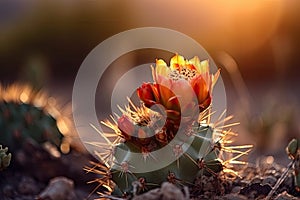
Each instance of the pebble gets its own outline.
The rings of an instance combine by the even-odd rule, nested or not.
[[[271,190],[272,189],[271,186],[267,185],[262,185],[258,183],[253,183],[255,184],[252,184],[242,189],[241,188],[240,194],[248,196],[250,198],[255,198],[261,195],[267,195]]]
[[[277,172],[273,175],[278,179],[282,176],[282,173],[281,172]]]
[[[187,200],[187,199],[184,195],[179,188],[172,184],[167,182],[164,182],[161,187],[162,188],[158,189],[151,190],[148,192],[140,195],[133,198],[133,200],[159,200],[157,199],[164,200]]]
[[[71,200],[78,199],[75,194],[74,191],[74,184],[73,180],[69,179],[65,177],[57,177],[52,179],[51,179],[49,184],[45,190],[40,194],[38,195],[37,200]]]
[[[267,176],[267,177],[263,179],[262,183],[263,185],[268,184],[273,187],[276,183],[277,181],[277,179],[275,177],[271,176]]]
[[[181,200],[185,199],[185,197],[179,188],[172,184],[167,182],[166,182],[162,184],[161,189],[161,195],[163,196],[162,199],[165,200]]]
[[[260,183],[262,182],[261,178],[257,176],[255,177],[251,180],[251,184]]]
[[[233,194],[228,194],[224,196],[224,199],[227,200],[247,200],[247,197],[243,196],[245,195]]]
[[[233,193],[239,193],[242,187],[240,186],[236,186],[230,191]]]

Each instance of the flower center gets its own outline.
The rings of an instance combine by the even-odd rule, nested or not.
[[[193,69],[185,68],[181,68],[177,70],[172,70],[168,75],[171,79],[176,81],[177,80],[184,79],[188,81],[195,77],[197,73],[197,71]]]

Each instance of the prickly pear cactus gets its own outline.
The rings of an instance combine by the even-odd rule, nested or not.
[[[4,170],[6,168],[10,165],[11,157],[11,153],[6,153],[8,152],[8,148],[7,147],[3,148],[2,149],[2,145],[0,145],[0,171]]]
[[[7,87],[0,86],[0,140],[2,144],[9,147],[12,152],[21,147],[24,141],[29,138],[40,144],[47,142],[51,143],[59,148],[63,143],[64,135],[59,131],[65,127],[58,127],[57,115],[58,111],[52,106],[54,99],[48,97],[43,93],[32,90],[30,86],[12,85]]]
[[[231,142],[228,138],[237,135],[229,130],[224,130],[223,123],[232,117],[221,118],[214,125],[210,121],[210,107],[212,100],[212,89],[218,78],[219,72],[214,75],[209,74],[208,60],[200,61],[198,57],[186,61],[181,55],[176,55],[171,59],[169,67],[163,60],[156,60],[156,68],[152,67],[154,83],[145,83],[137,89],[137,95],[141,101],[139,107],[129,99],[129,105],[124,109],[120,108],[122,116],[113,118],[114,122],[104,121],[103,124],[114,130],[115,136],[113,142],[111,135],[107,135],[107,144],[102,148],[108,151],[97,154],[107,167],[95,165],[99,168],[87,168],[88,171],[99,173],[104,177],[97,180],[102,187],[109,188],[114,186],[114,194],[121,196],[138,194],[159,186],[166,181],[173,183],[179,186],[186,185],[192,185],[195,178],[204,174],[213,176],[217,176],[221,173],[237,174],[231,168],[231,164],[245,164],[237,159],[251,151],[251,145],[237,146],[225,146]],[[226,153],[233,154],[226,161]],[[117,185],[114,185],[111,180]]]

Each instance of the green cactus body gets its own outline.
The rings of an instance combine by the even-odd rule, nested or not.
[[[54,144],[59,147],[61,140],[63,136],[59,131],[56,125],[56,120],[50,115],[46,113],[41,109],[33,105],[20,103],[19,104],[12,102],[1,102],[0,105],[1,110],[0,111],[0,129],[1,133],[0,136],[0,140],[3,144],[8,146],[12,149],[18,148],[21,143],[27,138],[31,138],[38,143],[43,143],[47,141],[51,141]]]
[[[287,154],[293,159],[295,159],[300,149],[300,139],[292,139],[289,143],[286,149]]]
[[[118,164],[111,167],[113,168],[111,172],[113,181],[117,184],[118,188],[117,192],[125,193],[129,193],[134,190],[133,186],[136,186],[137,193],[146,191],[155,187],[160,186],[163,182],[168,181],[178,185],[191,185],[196,177],[203,174],[212,175],[219,173],[223,167],[221,162],[218,157],[219,157],[218,149],[214,147],[213,137],[213,130],[211,127],[202,125],[196,128],[196,134],[200,136],[205,135],[205,139],[195,136],[191,136],[192,142],[186,151],[181,156],[177,157],[173,147],[170,147],[170,150],[175,158],[175,161],[161,169],[154,171],[142,173],[132,173],[130,168],[134,168],[136,163],[140,163],[138,167],[142,169],[147,167],[150,164],[159,164],[160,160],[158,157],[157,159],[150,157],[144,160],[141,156],[140,160],[135,160],[131,156],[132,153],[130,145],[125,142],[116,146],[114,155]],[[120,149],[125,150],[126,154],[119,152]],[[169,155],[160,155],[162,158]]]
[[[10,165],[11,157],[12,156],[11,153],[6,153],[8,152],[8,148],[6,147],[7,148],[2,148],[2,145],[0,145],[0,171],[4,170],[6,168]]]
[[[286,151],[289,157],[293,160],[294,164],[293,163],[294,173],[294,178],[295,186],[297,191],[300,191],[300,139],[292,139],[288,145],[286,149]]]
[[[45,98],[45,95],[40,92],[34,91],[30,87],[26,86],[13,85],[6,88],[0,87],[0,140],[2,144],[9,147],[12,152],[22,147],[23,144],[26,139],[30,139],[40,144],[47,142],[49,142],[59,148],[61,146],[64,136],[57,125],[57,119],[49,113],[50,109],[49,102],[49,98]]]

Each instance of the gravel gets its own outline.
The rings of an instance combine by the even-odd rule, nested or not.
[[[71,200],[96,199],[100,196],[96,193],[90,194],[97,185],[87,185],[88,180],[93,180],[98,175],[86,174],[82,169],[84,165],[89,165],[89,161],[90,157],[76,153],[61,157],[51,164],[46,163],[53,161],[53,158],[44,160],[42,164],[37,161],[31,159],[37,158],[33,155],[25,161],[28,166],[24,167],[24,163],[24,158],[20,163],[13,161],[10,167],[0,173],[0,200],[31,200],[35,199],[46,200],[52,200],[56,199],[65,200]],[[134,197],[133,200],[172,200],[184,200],[191,199],[195,200],[206,199],[216,199],[241,200],[264,199],[281,176],[281,174],[287,169],[273,162],[266,162],[266,158],[259,158],[255,164],[249,164],[236,170],[240,176],[227,176],[223,174],[207,176],[204,175],[196,179],[193,186],[189,188],[181,188],[169,183],[163,183],[161,187],[140,195]],[[290,172],[283,182],[276,191],[273,198],[277,200],[294,199],[300,199],[300,193],[295,190],[292,172]],[[20,152],[20,155],[31,155],[30,152]],[[33,148],[34,152],[40,149]],[[49,166],[55,169],[48,170]],[[41,172],[44,173],[41,177]]]
[[[239,176],[231,179],[225,178],[222,174],[218,177],[212,176],[203,176],[197,179],[194,186],[190,188],[189,193],[189,197],[194,200],[211,199],[246,200],[254,200],[265,199],[274,186],[281,175],[286,169],[286,168],[277,164],[273,162],[266,162],[267,158],[261,157],[263,158],[259,158],[255,164],[249,164],[243,168],[237,169]],[[276,191],[272,199],[280,200],[291,199],[300,199],[300,193],[295,190],[292,173],[290,173]],[[148,193],[139,196],[135,199],[141,199],[146,200]],[[161,193],[161,190],[157,189],[149,192],[153,195],[153,193]]]

